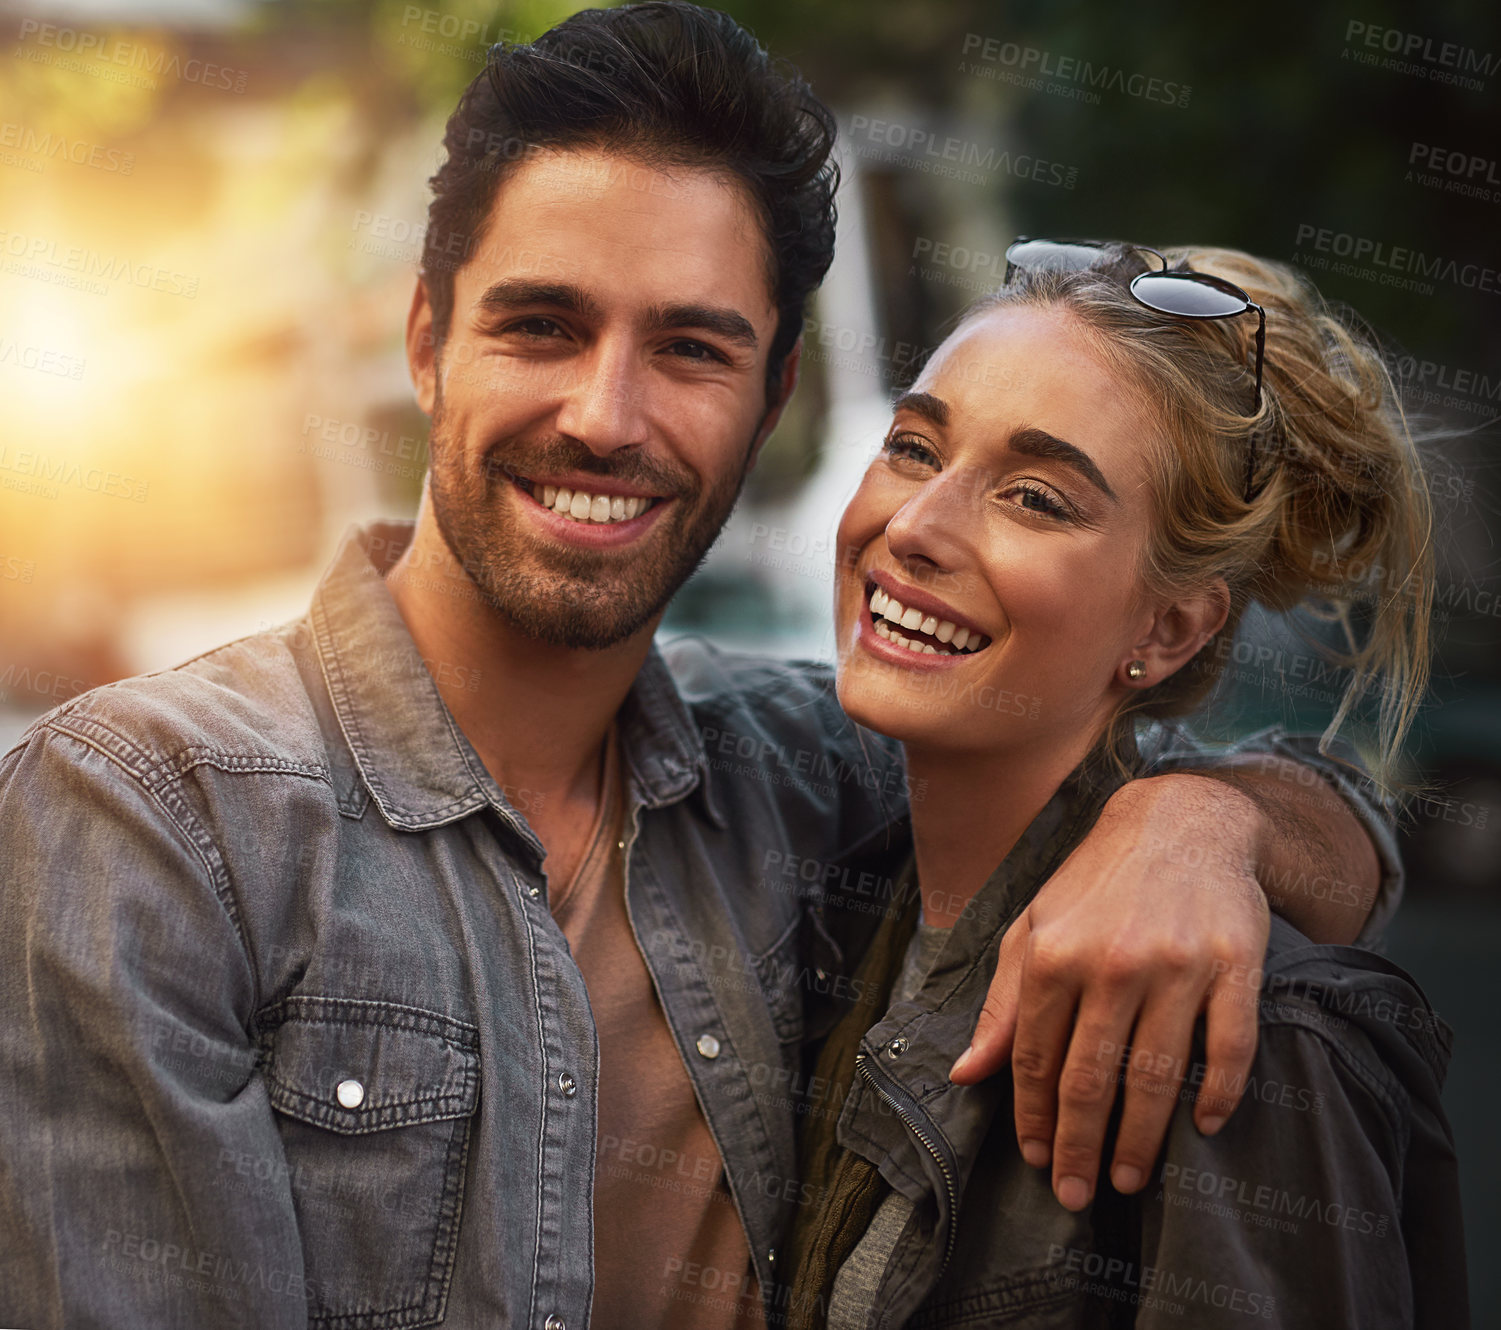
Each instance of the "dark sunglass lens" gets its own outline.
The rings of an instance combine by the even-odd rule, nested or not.
[[[1131,282],[1131,291],[1142,303],[1162,312],[1183,316],[1204,318],[1223,317],[1243,312],[1247,307],[1246,298],[1211,283],[1200,280],[1193,274],[1154,274],[1140,275]]]
[[[1006,252],[1007,263],[1033,271],[1075,271],[1087,269],[1099,260],[1101,251],[1099,246],[1078,243],[1043,240],[1020,240],[1010,245]]]

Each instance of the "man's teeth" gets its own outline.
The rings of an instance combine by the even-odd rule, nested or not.
[[[600,495],[549,485],[533,484],[531,490],[534,498],[544,506],[561,515],[576,521],[603,524],[628,520],[640,515],[654,501],[649,498]]]
[[[951,621],[938,619],[911,607],[906,607],[878,587],[873,587],[869,603],[876,634],[915,653],[949,655],[974,653],[989,645],[990,639],[965,627],[958,627]],[[947,650],[907,636],[898,629],[915,630],[952,647]]]

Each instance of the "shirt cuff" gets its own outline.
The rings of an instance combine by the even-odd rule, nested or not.
[[[1208,745],[1179,724],[1153,723],[1159,733],[1139,742],[1142,753],[1148,755],[1152,773],[1212,763],[1219,758],[1255,753],[1269,753],[1288,758],[1315,771],[1342,796],[1367,833],[1378,857],[1380,878],[1373,906],[1353,945],[1379,951],[1384,933],[1401,902],[1405,887],[1405,872],[1396,840],[1394,813],[1382,796],[1353,745],[1340,736],[1330,741],[1328,754],[1319,751],[1320,736],[1313,734],[1289,734],[1281,724],[1268,727],[1230,745]]]

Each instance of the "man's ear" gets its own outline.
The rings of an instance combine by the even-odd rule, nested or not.
[[[1199,593],[1181,597],[1157,611],[1147,631],[1133,646],[1134,657],[1145,662],[1146,672],[1140,682],[1144,686],[1154,685],[1171,676],[1198,653],[1228,619],[1231,598],[1224,578],[1216,577]]]
[[[764,444],[774,430],[798,383],[803,342],[801,336],[788,354],[778,377],[774,398],[769,404],[751,448],[746,469],[750,470],[754,465]]]
[[[409,371],[415,389],[419,408],[430,418],[436,397],[437,356],[433,328],[432,311],[424,280],[418,277],[407,319],[405,345]]]

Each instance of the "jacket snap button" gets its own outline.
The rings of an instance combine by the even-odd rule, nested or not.
[[[557,1084],[566,1097],[572,1097],[576,1094],[577,1084],[573,1075],[565,1071],[559,1074]]]
[[[340,1105],[347,1109],[355,1109],[361,1105],[365,1096],[364,1086],[357,1079],[347,1079],[340,1082],[336,1088],[336,1096]]]
[[[907,1051],[909,1046],[908,1040],[902,1036],[898,1036],[890,1041],[887,1047],[889,1055],[893,1058],[899,1057]]]
[[[566,1330],[566,1324],[563,1318],[555,1314],[550,1314],[546,1319],[544,1326],[544,1330]]]
[[[701,1056],[712,1061],[719,1056],[721,1049],[720,1041],[710,1033],[700,1034],[696,1042],[696,1047]]]

